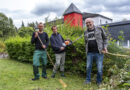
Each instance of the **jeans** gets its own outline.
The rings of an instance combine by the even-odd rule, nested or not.
[[[91,82],[91,73],[93,61],[95,58],[97,66],[97,72],[98,70],[97,75],[97,83],[101,83],[102,81],[102,70],[103,64],[102,66],[103,62],[103,59],[104,55],[99,53],[95,53],[91,52],[93,53],[88,52],[87,55],[87,69],[86,82]]]

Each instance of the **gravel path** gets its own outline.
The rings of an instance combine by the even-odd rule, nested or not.
[[[0,59],[4,58],[8,58],[8,54],[2,53],[0,53]]]

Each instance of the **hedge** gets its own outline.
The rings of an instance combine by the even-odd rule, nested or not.
[[[86,72],[86,54],[85,49],[84,38],[82,38],[76,42],[72,45],[68,47],[67,46],[66,54],[66,58],[65,69],[69,71],[74,72],[85,74]],[[24,62],[31,62],[32,64],[33,53],[35,49],[34,50],[34,45],[32,45],[30,41],[30,37],[20,38],[22,37],[16,36],[18,37],[13,37],[5,41],[7,42],[5,42],[7,49],[8,53],[11,59],[13,59]],[[108,70],[111,68],[116,64],[119,68],[122,68],[126,60],[125,58],[118,57],[107,55],[105,55],[104,64],[103,63],[104,67],[105,75],[110,76],[112,73]],[[121,54],[121,50],[115,45],[116,44],[110,43],[112,45],[109,45],[109,51],[114,50],[114,52],[120,51]],[[55,57],[51,47],[50,48],[50,44],[47,50],[53,61],[54,63],[55,61]],[[96,73],[96,64],[94,64],[93,73]],[[48,59],[49,62],[48,65],[49,68],[52,68],[52,65]],[[115,49],[112,49],[113,48]]]

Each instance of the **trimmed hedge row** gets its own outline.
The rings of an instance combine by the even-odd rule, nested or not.
[[[13,37],[7,40],[5,41],[7,42],[5,42],[8,53],[10,58],[13,59],[20,61],[29,62],[31,62],[32,64],[33,53],[35,49],[33,48],[35,48],[34,45],[32,45],[30,41],[30,37],[22,38],[18,36],[17,37]],[[85,51],[85,47],[82,43],[83,41],[83,37],[81,40],[76,43],[73,44],[75,45],[72,45],[68,47],[67,46],[66,55],[66,62],[67,66],[66,64],[67,68],[66,66],[67,69],[73,68],[71,70],[75,67],[72,66],[79,62],[82,61],[84,61],[80,63],[84,65],[85,68],[85,63],[82,63],[86,61]],[[53,52],[51,47],[50,44],[47,50],[53,61],[54,60],[55,60],[54,52]],[[49,60],[47,61],[49,61],[48,65],[51,66],[52,66]],[[80,67],[81,67],[81,65],[77,66]]]
[[[66,57],[65,69],[72,72],[86,73],[86,56],[84,40],[82,37],[81,39],[76,42],[72,45],[68,47],[67,46]],[[5,42],[7,49],[9,55],[11,59],[14,59],[19,61],[30,62],[32,63],[33,54],[34,50],[34,45],[32,45],[30,41],[30,37],[26,38],[22,38],[17,36],[18,37],[14,37],[9,39]],[[110,76],[111,76],[112,72],[111,74],[110,68],[112,68],[114,69],[113,65],[114,67],[115,63],[119,68],[121,68],[125,65],[122,63],[125,63],[126,59],[124,58],[114,57],[116,56],[105,55],[104,66],[105,75]],[[51,47],[49,46],[47,50],[51,57],[53,61],[54,63],[55,61],[55,59],[54,52],[53,52]],[[109,49],[111,52],[112,48],[114,48],[114,52],[119,51],[117,50],[121,50],[117,47],[116,47],[112,42],[110,46],[109,44]],[[94,64],[93,69],[93,73],[96,73],[96,64]],[[52,68],[52,65],[50,61],[48,60],[49,62],[47,66]]]

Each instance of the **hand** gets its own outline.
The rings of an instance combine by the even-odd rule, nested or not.
[[[60,49],[61,51],[64,50],[64,47],[61,47]]]
[[[47,47],[45,45],[41,45],[43,46],[41,47],[45,49]]]
[[[102,53],[104,54],[108,53],[107,47],[106,49],[105,47],[103,51],[102,49]]]
[[[35,32],[35,38],[39,37],[38,36],[38,32]]]

